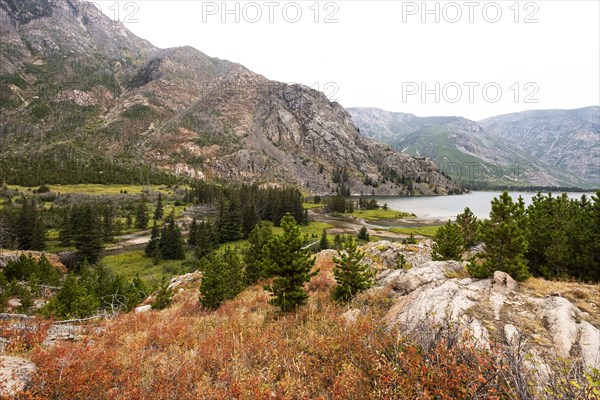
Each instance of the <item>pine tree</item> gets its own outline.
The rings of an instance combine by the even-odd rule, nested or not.
[[[103,242],[110,242],[114,239],[113,218],[113,207],[111,203],[103,208],[102,217]]]
[[[242,229],[243,237],[246,239],[259,221],[255,208],[254,202],[250,199],[246,199],[243,206],[242,213]]]
[[[229,298],[233,298],[243,290],[245,282],[244,269],[243,263],[238,253],[238,251],[229,247],[223,251],[222,256],[224,261],[227,266],[226,273],[226,279],[229,290]]]
[[[219,208],[219,216],[218,221],[219,241],[223,243],[234,241],[240,239],[242,231],[241,217],[239,201],[236,196],[229,200],[231,201],[221,201]]]
[[[46,247],[46,228],[42,220],[38,215],[35,219],[34,224],[31,235],[31,239],[30,250],[43,251]]]
[[[467,206],[461,214],[457,215],[456,222],[460,229],[466,247],[468,248],[474,245],[476,240],[477,232],[478,227],[477,218]]]
[[[339,257],[334,257],[333,260],[336,264],[333,272],[337,284],[331,297],[336,301],[341,302],[347,302],[353,298],[356,294],[372,286],[374,273],[367,265],[362,263],[364,253],[357,248],[357,245],[353,238],[342,243],[342,248],[339,253]]]
[[[71,245],[72,237],[72,229],[71,222],[69,218],[69,212],[66,210],[63,214],[59,229],[59,235],[60,245],[66,247]]]
[[[306,302],[308,296],[304,289],[304,284],[309,281],[312,276],[316,275],[317,271],[310,273],[316,259],[311,256],[310,250],[303,248],[308,242],[306,237],[301,236],[300,229],[295,220],[290,214],[286,214],[282,219],[280,224],[284,231],[282,235],[274,236],[267,245],[269,257],[272,263],[271,272],[276,277],[272,285],[266,288],[272,293],[273,297],[269,302],[273,305],[277,306],[284,312],[291,312]]]
[[[415,237],[413,232],[410,232],[408,238],[404,239],[403,242],[403,243],[408,244],[416,244],[417,242],[416,238]]]
[[[231,296],[227,271],[227,266],[221,254],[211,253],[200,260],[200,270],[202,273],[202,278],[200,288],[200,301],[203,306],[210,309],[216,309],[227,299]]]
[[[246,280],[247,284],[253,284],[259,280],[265,278],[268,270],[269,262],[266,246],[272,238],[273,236],[272,228],[270,223],[265,221],[260,221],[251,232],[248,238],[248,243],[249,245],[245,252],[244,260],[246,265]]]
[[[72,209],[72,213],[71,220],[75,227],[73,234],[75,247],[78,252],[78,257],[80,261],[86,260],[93,265],[97,263],[100,259],[103,248],[100,218],[99,214],[89,205],[83,205]]]
[[[454,224],[449,220],[446,225],[439,227],[436,233],[432,250],[432,256],[433,260],[461,260],[462,254],[464,250],[465,243],[459,226]]]
[[[156,207],[154,213],[154,220],[160,220],[163,218],[164,214],[162,192],[159,191]]]
[[[330,245],[327,234],[327,231],[324,229],[320,239],[319,246],[320,250],[325,250],[330,248]]]
[[[188,234],[188,245],[191,247],[195,247],[197,243],[198,229],[198,224],[196,218],[194,217],[190,226]]]
[[[370,240],[370,236],[368,232],[368,230],[364,225],[360,230],[357,236],[358,239],[364,241],[368,241]]]
[[[161,233],[159,244],[160,254],[163,259],[172,260],[176,260],[185,259],[185,254],[183,246],[183,241],[180,230],[174,219],[174,213],[172,212],[166,220]]]
[[[217,244],[217,235],[215,226],[210,222],[201,222],[197,227],[195,253],[196,258],[200,259],[205,256],[212,252],[215,248]]]
[[[35,250],[39,251],[44,250],[46,238],[46,229],[41,217],[38,212],[37,207],[34,201],[29,201],[23,198],[23,203],[19,211],[15,228],[17,239],[17,245],[20,250]]]
[[[152,257],[156,254],[157,250],[159,255],[160,253],[159,247],[160,243],[160,232],[155,220],[152,227],[150,240],[145,247],[144,252],[147,257]]]
[[[492,199],[492,208],[489,219],[484,220],[480,226],[479,234],[485,246],[485,260],[482,264],[470,263],[467,268],[472,275],[479,278],[489,277],[497,270],[506,272],[518,281],[527,279],[530,275],[528,271],[528,262],[524,255],[527,251],[528,243],[520,221],[521,215],[520,205],[514,202],[505,190],[500,197]]]
[[[135,217],[136,215],[136,223],[135,227],[138,229],[143,230],[147,229],[149,220],[148,215],[146,204],[144,201],[138,203],[136,210]]]
[[[169,282],[163,278],[160,284],[156,293],[154,302],[151,304],[151,308],[159,310],[167,308],[170,304],[172,300],[173,295],[173,291],[169,287]]]
[[[337,233],[334,237],[334,243],[333,248],[337,250],[338,250],[341,248],[342,244],[343,241],[341,236],[338,234]]]

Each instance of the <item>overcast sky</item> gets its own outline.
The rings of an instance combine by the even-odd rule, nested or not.
[[[161,48],[190,45],[211,56],[237,62],[270,79],[286,82],[301,83],[319,90],[346,107],[374,107],[424,116],[437,115],[458,115],[477,120],[494,115],[531,109],[574,108],[600,104],[600,1],[427,1],[424,6],[422,1],[226,1],[131,1],[95,0],[96,5],[111,18],[119,18],[131,31]]]

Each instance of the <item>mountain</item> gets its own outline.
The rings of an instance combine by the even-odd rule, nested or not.
[[[349,108],[348,111],[364,136],[384,142],[403,152],[420,157],[426,157],[434,161],[438,166],[455,180],[473,187],[499,186],[557,186],[584,187],[589,186],[589,182],[559,166],[553,166],[517,146],[479,123],[460,117],[420,117],[410,114],[390,112],[374,108]]]
[[[296,184],[311,192],[327,194],[347,186],[353,193],[402,194],[411,192],[426,194],[459,192],[460,188],[439,172],[432,161],[415,158],[360,135],[350,116],[339,104],[331,102],[321,93],[301,85],[289,85],[269,80],[235,63],[210,57],[191,47],[159,49],[128,31],[121,23],[110,20],[89,3],[72,0],[53,2],[46,0],[0,0],[1,35],[0,50],[0,149],[0,178],[22,184],[99,182],[168,180],[166,173],[191,177],[259,183]]]
[[[593,187],[600,187],[600,106],[593,106],[584,108],[569,110],[537,110],[496,116],[480,121],[481,126],[550,165],[571,172]]]

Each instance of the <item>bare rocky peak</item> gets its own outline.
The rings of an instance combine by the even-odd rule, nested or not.
[[[3,41],[0,45],[0,74],[9,77],[0,82],[6,97],[0,104],[0,111],[5,121],[3,128],[12,134],[0,138],[5,147],[28,145],[27,151],[34,151],[43,143],[47,151],[58,143],[54,133],[61,132],[61,147],[70,139],[86,145],[85,134],[94,142],[87,144],[102,157],[141,159],[177,173],[184,171],[189,176],[228,179],[249,182],[297,183],[310,191],[324,194],[334,192],[337,184],[331,181],[334,169],[346,169],[348,177],[346,184],[355,193],[375,193],[398,194],[404,189],[395,183],[385,182],[381,173],[384,168],[414,180],[418,178],[423,182],[415,187],[417,193],[428,194],[456,191],[458,187],[436,171],[435,166],[429,161],[395,153],[392,149],[360,136],[350,116],[338,103],[332,103],[321,93],[301,85],[292,85],[271,81],[235,63],[211,57],[191,47],[159,49],[128,31],[124,25],[105,16],[91,4],[74,0],[51,2],[44,0],[0,0],[0,16],[9,22],[1,26]]]

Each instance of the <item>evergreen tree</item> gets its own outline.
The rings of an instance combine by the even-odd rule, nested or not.
[[[167,308],[170,304],[172,300],[173,295],[173,291],[169,287],[169,282],[163,278],[160,284],[156,293],[154,302],[152,303],[151,308],[159,310]]]
[[[249,284],[253,284],[259,280],[267,277],[269,262],[266,245],[269,243],[273,236],[272,228],[270,223],[265,221],[260,221],[251,232],[248,238],[248,243],[249,245],[245,252],[244,260],[246,265],[246,282]]]
[[[188,234],[188,245],[191,247],[195,247],[197,243],[198,229],[198,224],[196,218],[194,217],[190,226]]]
[[[91,290],[81,283],[77,276],[71,272],[67,277],[60,290],[45,307],[44,313],[65,318],[83,318],[87,316],[95,314],[100,305],[99,300]]]
[[[64,211],[63,214],[59,229],[59,234],[60,246],[67,247],[71,245],[73,237],[72,224],[69,218],[70,214],[68,211]]]
[[[223,258],[222,254],[213,252],[200,260],[200,269],[202,273],[202,278],[200,288],[200,301],[203,306],[210,309],[215,309],[219,307],[223,301],[232,297],[232,293],[227,269],[228,267]]]
[[[464,250],[465,243],[459,226],[454,224],[449,220],[446,225],[439,227],[436,233],[432,250],[432,256],[433,260],[461,260],[462,253]]]
[[[183,246],[183,241],[180,230],[174,219],[174,213],[172,212],[167,218],[161,234],[159,244],[160,254],[163,259],[172,260],[176,260],[185,259],[185,254]]]
[[[23,197],[23,203],[19,211],[15,228],[18,248],[22,250],[35,250],[40,251],[45,248],[46,233],[46,229],[40,216],[34,201],[29,201]]]
[[[492,275],[495,270],[504,271],[519,281],[527,279],[529,276],[527,260],[524,255],[528,245],[524,230],[521,226],[521,205],[515,203],[505,190],[500,197],[492,199],[492,208],[489,219],[484,220],[480,226],[479,234],[485,246],[485,260],[482,264],[470,263],[467,268],[472,275],[479,278],[488,277]]]
[[[251,232],[255,227],[259,221],[255,208],[254,203],[249,199],[245,201],[242,209],[242,233],[244,238],[247,238]]]
[[[219,241],[222,243],[233,241],[240,239],[242,230],[240,207],[238,197],[234,197],[228,201],[221,201],[219,208],[218,226],[219,236]]]
[[[109,204],[103,208],[102,213],[102,219],[103,241],[106,242],[110,242],[113,240],[114,236],[113,222],[114,212],[112,204]]]
[[[100,218],[98,212],[89,205],[83,205],[78,207],[73,207],[71,219],[74,225],[73,234],[75,247],[78,253],[78,257],[80,261],[86,260],[93,265],[97,263],[100,259],[103,248]]]
[[[135,223],[136,221],[135,227],[138,229],[143,230],[147,229],[149,220],[148,215],[147,207],[145,202],[141,201],[142,202],[139,202],[137,206],[135,215],[136,219]]]
[[[46,247],[46,228],[41,218],[37,216],[34,221],[34,225],[32,231],[30,250],[43,251]]]
[[[229,247],[223,251],[222,256],[224,261],[227,266],[226,273],[226,279],[229,289],[229,299],[234,297],[243,290],[245,281],[244,270],[244,266],[241,258],[236,250]]]
[[[358,239],[364,241],[368,241],[370,240],[370,236],[368,232],[368,230],[364,225],[360,230],[357,236]]]
[[[334,249],[338,250],[341,248],[342,244],[342,237],[338,234],[337,233],[334,237],[334,246],[333,244]]]
[[[478,225],[477,218],[467,206],[461,214],[457,215],[456,222],[459,227],[466,247],[468,248],[474,245],[476,240]]]
[[[320,239],[319,246],[320,250],[325,250],[330,248],[330,245],[327,234],[327,231],[324,229]]]
[[[209,222],[201,222],[197,228],[195,254],[196,258],[200,259],[205,256],[212,252],[216,248],[217,242],[217,236],[216,229],[213,223]]]
[[[156,207],[154,213],[154,220],[160,220],[163,218],[164,214],[162,192],[159,191]]]
[[[304,290],[304,284],[309,281],[312,276],[316,275],[317,271],[311,273],[311,269],[314,264],[315,260],[311,255],[310,250],[303,248],[308,242],[306,237],[301,236],[300,230],[295,220],[290,214],[285,214],[280,224],[284,231],[282,235],[274,236],[267,245],[269,257],[272,263],[271,272],[276,277],[272,285],[266,288],[272,293],[273,297],[269,302],[273,305],[277,306],[284,312],[289,312],[304,304],[309,296]]]
[[[336,301],[341,302],[347,302],[353,298],[356,294],[372,286],[374,273],[367,265],[362,263],[364,253],[357,248],[357,245],[353,238],[343,242],[339,257],[334,257],[333,260],[336,264],[333,272],[337,284],[331,297]]]
[[[144,252],[147,257],[154,257],[158,250],[158,253],[160,256],[160,240],[161,238],[160,231],[156,223],[155,219],[152,227],[150,240],[145,247]]]
[[[408,238],[404,239],[403,243],[404,242],[406,244],[416,244],[417,242],[416,238],[415,237],[413,232],[410,232]]]

